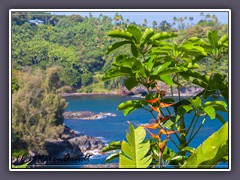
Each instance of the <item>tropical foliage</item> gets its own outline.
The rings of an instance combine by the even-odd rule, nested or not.
[[[118,77],[126,77],[124,83],[127,89],[130,90],[140,84],[146,88],[148,92],[144,99],[136,100],[129,100],[120,104],[117,109],[123,111],[125,116],[131,112],[140,108],[145,110],[150,113],[155,120],[155,123],[138,126],[145,129],[151,136],[151,147],[146,144],[142,145],[143,149],[139,150],[142,159],[147,152],[150,151],[152,162],[146,161],[145,167],[157,167],[162,168],[168,165],[185,168],[190,166],[196,158],[201,157],[201,153],[205,152],[214,147],[218,153],[214,153],[213,157],[207,156],[200,163],[198,159],[193,169],[201,166],[212,167],[217,164],[228,156],[228,150],[226,122],[219,112],[227,112],[228,92],[228,83],[227,76],[216,71],[218,65],[228,53],[228,35],[219,36],[216,30],[208,31],[207,38],[191,37],[177,44],[173,39],[178,34],[170,32],[157,32],[150,28],[146,28],[143,33],[139,26],[130,25],[124,30],[113,30],[107,33],[108,36],[115,38],[119,40],[108,47],[106,53],[109,54],[117,50],[126,45],[130,45],[131,55],[126,54],[122,54],[116,57],[112,64],[112,66],[106,73],[103,79],[107,80]],[[189,144],[197,135],[208,117],[211,119],[219,119],[224,126],[225,131],[221,130],[205,141],[202,146],[195,151]],[[137,162],[137,158],[133,159],[135,155],[133,146],[127,146],[128,152],[126,149],[126,142],[124,141],[119,145],[115,146],[111,143],[104,151],[117,150],[121,150],[106,160],[108,160],[120,157],[120,167],[127,162],[131,165]],[[181,97],[180,87],[183,85],[183,80],[202,88],[202,91],[194,97],[186,99]],[[200,62],[206,58],[210,59],[214,64],[209,75],[197,71],[200,67]],[[159,85],[160,81],[167,84],[172,94],[172,98],[166,97],[166,88],[162,89]],[[177,152],[167,146],[169,138],[178,150]],[[178,91],[178,98],[173,98],[173,87],[176,87]],[[224,137],[222,141],[218,141],[218,135],[222,133]],[[142,142],[144,137],[138,136],[137,142]],[[191,123],[186,122],[187,116],[191,116]],[[177,141],[173,140],[169,135],[176,135]],[[149,130],[159,130],[156,134]],[[225,100],[218,98],[222,96]],[[132,124],[129,129],[133,129]],[[122,155],[127,153],[127,157]],[[130,143],[132,141],[127,138]]]
[[[56,92],[60,82],[58,73],[60,68],[56,67],[48,68],[46,77],[43,77],[41,71],[28,72],[22,73],[16,77],[18,80],[19,86],[19,90],[18,90],[12,94],[12,102],[13,100],[12,109],[12,146],[13,150],[21,148],[22,149],[26,149],[28,153],[28,151],[36,151],[43,154],[46,153],[45,148],[45,141],[49,138],[56,139],[60,137],[64,129],[63,124],[64,119],[63,117],[63,113],[67,105],[65,100]]]
[[[114,40],[105,36],[112,29],[116,30],[125,28],[130,24],[137,24],[122,17],[119,13],[115,15],[113,19],[102,14],[97,17],[90,16],[85,18],[79,15],[63,16],[57,16],[49,13],[41,12],[13,12],[12,17],[12,68],[23,71],[30,67],[36,69],[42,69],[44,74],[47,68],[57,65],[62,67],[60,75],[62,82],[62,86],[71,86],[73,92],[91,92],[118,91],[125,78],[111,79],[103,83],[101,79],[110,67],[115,57],[121,54],[125,54],[130,55],[131,44],[128,43],[117,51],[114,51],[107,56],[105,55],[106,47],[110,46]],[[207,30],[217,29],[221,35],[227,33],[227,25],[221,25],[215,19],[214,24],[209,23],[217,17],[203,17],[202,21],[195,25],[187,23],[187,19],[183,17],[182,19],[178,18],[174,19],[175,25],[167,21],[159,22],[156,20],[152,25],[154,31],[178,32],[178,36],[174,39],[179,46],[185,38],[196,37],[205,39]],[[197,71],[209,75],[210,69],[214,63],[207,57],[199,63],[201,65]],[[227,67],[228,63],[227,58],[225,56],[216,68],[227,75]],[[32,19],[38,19],[44,21],[44,24],[34,25],[27,22]],[[146,28],[147,24],[152,24],[146,20],[142,24],[138,26],[142,31]],[[181,78],[179,80],[185,87],[189,87],[190,83],[182,81]]]
[[[222,112],[228,112],[228,25],[220,24],[215,16],[205,15],[197,24],[193,24],[193,17],[189,18],[190,23],[187,23],[187,17],[173,18],[174,23],[152,21],[152,29],[148,25],[147,19],[140,25],[123,18],[120,14],[116,14],[113,19],[105,15],[83,17],[79,15],[63,16],[57,16],[50,13],[40,12],[13,12],[12,17],[12,129],[12,149],[37,150],[42,153],[46,153],[44,147],[46,138],[59,138],[63,131],[63,112],[66,107],[66,102],[62,99],[60,94],[66,92],[90,92],[117,91],[123,84],[129,90],[140,85],[146,88],[148,92],[144,99],[132,100],[121,103],[117,109],[123,111],[125,116],[138,109],[143,109],[150,113],[155,121],[153,124],[139,125],[136,129],[130,124],[127,140],[113,142],[103,149],[104,152],[115,151],[106,159],[106,163],[116,158],[120,158],[120,167],[124,168],[128,165],[135,167],[163,168],[168,166],[185,168],[194,162],[198,167],[227,161],[227,156],[226,121],[222,116]],[[210,137],[203,146],[205,151],[210,153],[209,144],[214,144],[214,154],[200,162],[198,158],[202,156],[201,148],[195,149],[189,145],[197,136],[202,126],[209,118],[213,120],[218,119],[224,126],[219,132]],[[196,87],[202,90],[197,96],[186,99],[181,96],[181,87]],[[27,23],[32,19],[41,19],[45,24],[36,25]],[[168,147],[168,140],[176,146],[177,152]],[[151,135],[151,139],[145,140],[146,132]],[[222,141],[215,140],[217,136],[223,136]],[[174,91],[178,93],[178,98],[173,98]],[[167,91],[172,97],[166,97]],[[185,121],[191,117],[191,122]],[[172,136],[176,137],[175,141]]]

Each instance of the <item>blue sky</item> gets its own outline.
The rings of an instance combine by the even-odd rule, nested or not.
[[[118,12],[118,14],[122,15],[124,19],[129,19],[131,23],[132,22],[134,21],[138,24],[142,24],[144,19],[146,18],[148,22],[148,25],[151,26],[153,21],[156,20],[158,24],[162,21],[166,20],[171,23],[173,22],[173,17],[178,17],[176,18],[187,16],[187,18],[190,17],[194,17],[193,23],[195,24],[200,20],[204,18],[199,13],[203,12],[205,16],[207,14],[213,15],[214,13],[218,19],[220,23],[224,24],[228,24],[228,12],[215,12],[211,11],[207,12],[205,11],[185,12],[179,12],[173,11],[175,12]],[[52,12],[52,14],[61,15],[67,15],[78,14],[82,16],[89,16],[89,13],[91,13],[94,17],[98,17],[101,13],[104,15],[110,16],[112,19],[116,13],[117,12],[102,12],[98,12]],[[188,19],[186,22],[190,22]]]

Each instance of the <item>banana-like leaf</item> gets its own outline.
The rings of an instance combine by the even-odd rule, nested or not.
[[[151,39],[152,41],[157,40],[162,40],[174,37],[177,37],[177,34],[176,33],[166,32],[162,32],[158,33],[152,36]]]
[[[213,48],[214,49],[217,47],[218,43],[219,37],[216,30],[212,30],[214,31],[209,31],[207,34],[207,35],[209,42]]]
[[[147,154],[150,149],[150,142],[148,141],[143,143],[144,140],[146,136],[146,132],[144,128],[141,126],[137,127],[139,128],[134,129],[133,125],[130,123],[129,131],[126,136],[128,142],[127,142],[123,140],[122,143],[122,150],[123,154],[120,154],[120,158],[119,167],[122,168],[147,168],[150,164],[152,160],[151,155],[146,156],[148,155]]]
[[[132,70],[130,68],[126,67],[118,67],[120,68],[115,68],[108,70],[103,78],[103,80],[107,80],[113,78],[123,76],[131,76],[132,74]]]
[[[133,42],[127,41],[119,41],[121,42],[117,42],[110,46],[108,48],[106,52],[106,54],[108,54],[120,47],[126,44],[130,44]]]
[[[119,105],[117,109],[120,110],[122,110],[124,114],[124,116],[128,115],[130,112],[139,108],[143,107],[143,100],[130,100],[126,101],[120,104]]]
[[[223,160],[223,158],[226,159],[225,157],[228,156],[228,123],[225,123],[218,131],[214,133],[201,144],[196,150],[185,162],[180,168],[212,168]]]
[[[147,41],[148,43],[148,41],[154,34],[154,30],[151,28],[146,28],[146,29],[143,34],[141,40],[141,45],[144,45]]]
[[[120,150],[121,148],[121,146],[122,142],[120,141],[114,141],[112,142],[108,145],[103,148],[102,151],[103,152],[107,152],[115,150]]]
[[[133,39],[133,35],[130,33],[124,30],[113,30],[109,32],[108,31],[107,36],[118,38],[121,38],[129,40],[132,40]]]
[[[136,43],[139,44],[142,36],[142,32],[141,31],[137,26],[133,25],[129,25],[127,28],[127,31],[131,33],[132,34],[134,38]]]
[[[228,44],[228,35],[226,34],[224,35],[219,39],[218,44],[219,46],[224,45],[224,43]]]

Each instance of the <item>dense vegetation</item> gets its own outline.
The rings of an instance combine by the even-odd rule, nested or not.
[[[63,113],[67,105],[65,100],[56,92],[60,86],[60,80],[58,72],[60,68],[54,67],[48,69],[45,77],[40,69],[33,72],[20,72],[14,71],[14,74],[18,74],[17,79],[19,86],[18,90],[15,90],[12,96],[12,146],[13,150],[21,149],[35,151],[41,153],[46,153],[45,148],[45,139],[56,139],[60,137],[64,129],[63,124],[64,119],[63,117]]]
[[[115,56],[123,53],[130,54],[129,46],[126,46],[111,54],[106,57],[106,48],[114,41],[105,34],[112,29],[122,29],[131,24],[135,24],[135,22],[131,22],[127,19],[123,19],[121,15],[116,13],[114,20],[107,16],[101,15],[98,17],[88,16],[90,17],[83,17],[79,15],[63,16],[52,15],[48,13],[38,12],[13,12],[12,17],[12,68],[21,71],[27,71],[29,68],[42,69],[44,74],[49,67],[57,65],[61,67],[60,73],[60,77],[62,81],[62,86],[68,86],[68,88],[63,88],[63,92],[92,92],[117,91],[123,82],[123,78],[110,80],[105,82],[100,81],[104,74],[110,67]],[[205,38],[207,30],[217,29],[220,35],[227,33],[227,25],[221,25],[215,16],[206,15],[197,25],[192,23],[193,17],[189,17],[189,21],[186,17],[178,18],[174,18],[174,23],[172,24],[166,21],[158,22],[153,20],[152,27],[157,32],[163,31],[172,32],[177,32],[178,36],[173,39],[177,44],[190,37],[195,36],[201,38]],[[208,73],[213,63],[210,58],[205,58],[198,71]],[[218,68],[222,73],[227,74],[227,68],[228,62],[226,57],[220,64]],[[38,19],[43,20],[45,24],[36,25],[27,23],[31,19]],[[146,18],[139,26],[142,31],[148,24]]]
[[[143,146],[145,153],[139,154],[146,162],[139,161],[137,167],[148,167],[149,163],[153,167],[158,165],[162,167],[168,163],[172,165],[185,163],[187,152],[194,152],[188,145],[198,132],[193,130],[189,139],[185,138],[193,125],[187,130],[184,124],[184,115],[192,111],[197,112],[192,121],[198,121],[198,116],[209,116],[214,119],[216,117],[225,124],[224,119],[216,113],[219,109],[225,111],[227,105],[221,101],[216,104],[202,104],[202,100],[214,95],[221,95],[228,101],[226,89],[228,70],[228,56],[225,44],[227,40],[228,26],[220,24],[215,16],[203,16],[203,19],[196,24],[191,23],[185,24],[186,18],[174,18],[174,25],[166,21],[158,22],[153,20],[151,28],[147,28],[147,19],[142,24],[135,26],[128,19],[124,20],[120,14],[116,14],[113,20],[105,15],[84,17],[79,15],[63,16],[57,16],[47,13],[13,12],[12,17],[12,138],[12,150],[23,149],[46,153],[44,147],[46,138],[56,139],[60,137],[63,131],[63,112],[66,107],[66,103],[59,93],[68,92],[92,92],[117,91],[124,84],[129,90],[141,83],[149,90],[149,94],[144,101],[130,101],[119,106],[119,110],[123,110],[125,115],[138,108],[151,105],[153,109],[146,109],[153,114],[157,112],[157,118],[153,115],[158,120],[163,113],[155,107],[164,108],[162,103],[174,103],[179,105],[174,108],[176,114],[172,116],[170,112],[164,127],[172,132],[183,131],[180,136],[176,135],[179,139],[180,152],[174,152],[166,147],[166,141],[159,140],[143,142],[146,133],[143,128],[134,129],[130,124],[130,132],[127,136],[139,136],[138,145]],[[170,87],[178,89],[182,86],[192,85],[203,88],[202,94],[186,102],[182,101],[179,94],[179,103],[171,99],[164,100],[163,90],[156,90],[155,94],[151,93],[152,89],[156,88],[158,80]],[[136,147],[132,146],[133,139],[129,138],[127,143],[113,142],[114,147],[124,148],[125,155],[118,152],[108,159],[115,157],[128,161],[126,149],[133,148],[137,151]],[[215,50],[214,44],[219,37],[226,37],[222,41],[223,47],[219,52]],[[35,18],[43,20],[44,24],[34,25],[27,22]],[[118,30],[127,28],[127,34],[118,34]],[[155,154],[151,158],[148,149],[151,148]],[[126,40],[118,43],[119,37]],[[131,157],[136,156],[129,153]],[[208,37],[213,37],[212,41]]]
[[[224,118],[220,115],[220,112],[227,112],[228,94],[228,81],[227,76],[216,70],[220,63],[228,53],[228,35],[219,36],[216,30],[208,31],[206,38],[191,37],[180,43],[166,41],[177,36],[174,32],[156,32],[151,28],[146,28],[143,33],[140,28],[130,24],[125,30],[111,30],[107,35],[113,38],[120,39],[107,48],[107,54],[119,49],[126,44],[131,44],[131,55],[122,54],[116,57],[112,67],[105,73],[104,80],[125,76],[124,85],[130,90],[140,84],[149,91],[143,99],[125,101],[118,106],[118,110],[122,110],[125,116],[135,110],[143,109],[152,115],[155,122],[151,124],[140,125],[136,130],[130,122],[129,133],[126,134],[127,141],[117,142],[113,142],[103,149],[103,152],[119,150],[106,159],[107,162],[119,157],[119,167],[122,168],[164,168],[170,165],[177,168],[211,168],[220,163],[228,161],[228,124]],[[194,140],[208,117],[213,120],[218,120],[223,124],[221,129],[205,140],[196,150],[190,146],[190,142]],[[180,90],[183,80],[202,88],[202,91],[194,97],[182,98]],[[210,59],[214,64],[208,73],[198,72],[199,63],[206,58]],[[165,97],[166,93],[158,83],[160,81],[169,85],[168,91],[172,91],[172,98]],[[178,98],[174,100],[172,90],[173,86],[178,88]],[[175,146],[176,150],[169,148],[167,143],[170,139]],[[146,131],[151,135],[151,139],[145,141]],[[176,140],[171,139],[172,134],[176,136]],[[225,101],[218,98],[223,97]]]

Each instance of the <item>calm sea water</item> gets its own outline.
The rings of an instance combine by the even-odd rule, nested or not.
[[[152,119],[152,116],[147,112],[143,110],[138,110],[131,112],[128,116],[124,116],[122,112],[116,110],[118,105],[122,102],[132,98],[131,97],[111,96],[76,96],[74,97],[66,97],[68,104],[66,111],[91,111],[96,113],[103,112],[110,112],[118,115],[115,117],[108,117],[104,119],[96,120],[75,120],[65,119],[65,124],[72,129],[79,132],[81,134],[85,134],[91,136],[98,137],[107,144],[113,141],[125,139],[126,132],[128,129],[129,125],[127,121],[131,121],[135,125],[147,123]],[[191,143],[190,146],[195,147],[199,145],[208,137],[214,132],[219,129],[222,125],[220,121],[216,119],[214,120],[206,119],[204,125],[195,138]],[[73,168],[77,168],[87,164],[105,164],[105,159],[110,154],[99,154],[96,152],[92,152],[96,154],[87,161],[80,162],[76,163],[72,163],[69,167]],[[221,113],[224,119],[228,120],[228,113]],[[171,148],[176,149],[176,148],[169,140],[168,146]],[[186,122],[188,126],[188,124],[191,120],[192,116],[190,115]],[[223,166],[219,166],[218,168],[227,168],[223,163]],[[176,140],[174,135],[170,136],[175,140]],[[118,162],[117,160],[113,162]],[[150,137],[149,135],[146,136]],[[201,123],[201,121],[198,122]]]

